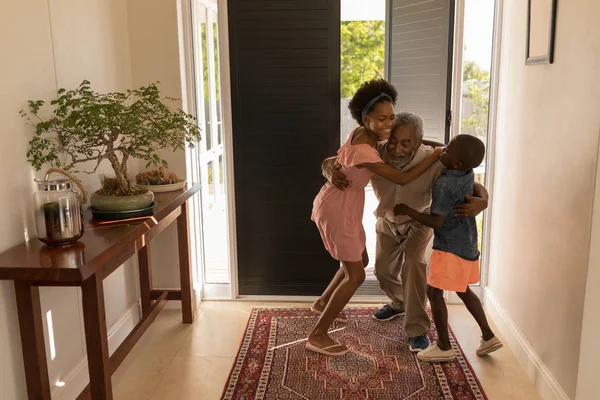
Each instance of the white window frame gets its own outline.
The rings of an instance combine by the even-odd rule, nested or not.
[[[182,110],[193,115],[197,115],[195,96],[195,90],[193,62],[193,51],[191,9],[191,2],[184,0],[179,0],[177,4],[179,50],[182,98]],[[188,202],[188,220],[190,249],[192,264],[194,303],[198,306],[201,301],[203,289],[202,258],[202,232],[200,224],[201,218],[201,196],[193,196]],[[186,148],[186,179],[190,182],[196,183],[200,182],[197,161],[197,146],[193,148]]]
[[[495,0],[494,21],[494,28],[492,38],[492,53],[490,77],[490,85],[488,118],[487,155],[485,175],[486,179],[486,187],[489,196],[488,207],[483,216],[484,225],[482,235],[482,253],[480,257],[480,280],[479,284],[471,286],[471,290],[485,303],[485,290],[488,280],[489,272],[491,221],[493,202],[493,193],[495,169],[495,148],[497,128],[498,98],[501,57],[501,46],[502,28],[503,0]],[[464,19],[465,0],[456,0],[454,55],[452,98],[453,120],[450,134],[451,138],[460,133],[461,117],[462,83],[463,75]],[[462,304],[462,302],[454,292],[448,292],[446,296],[448,304]]]
[[[224,196],[226,200],[226,209],[228,232],[228,247],[229,284],[212,284],[206,283],[205,275],[206,269],[204,258],[203,228],[202,224],[203,208],[201,199],[209,199],[208,185],[202,185],[201,194],[190,211],[190,232],[198,244],[196,249],[192,251],[192,257],[198,289],[198,298],[213,299],[235,299],[237,295],[237,258],[233,161],[229,59],[228,51],[222,51],[229,48],[227,26],[227,0],[178,0],[177,4],[180,20],[180,59],[182,67],[182,89],[186,94],[184,101],[198,118],[204,137],[210,133],[213,147],[207,151],[207,141],[203,139],[197,147],[186,151],[186,164],[189,179],[195,182],[208,182],[208,171],[206,167],[212,160],[215,186],[219,177],[219,156],[223,155],[223,176],[226,192],[222,194],[215,190],[215,197]],[[204,98],[204,84],[195,81],[196,55],[202,44],[194,38],[194,21],[195,5],[206,7],[207,13],[207,41],[209,41],[207,59],[210,64],[208,70],[212,127],[211,132],[207,132],[204,114],[204,104],[197,101]],[[218,143],[217,111],[215,105],[215,95],[214,50],[212,31],[212,22],[217,22],[218,28],[219,64],[221,105],[222,142]]]

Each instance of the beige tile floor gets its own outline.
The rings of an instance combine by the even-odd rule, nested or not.
[[[195,323],[191,326],[182,324],[179,310],[165,310],[161,313],[113,376],[112,381],[116,400],[131,400],[143,399],[214,400],[219,399],[242,337],[252,306],[303,307],[308,303],[208,302],[204,301],[198,311]],[[475,356],[475,350],[479,343],[479,332],[475,323],[463,306],[449,306],[450,324],[482,384],[490,400],[539,400],[534,387],[509,349],[505,347],[486,359]]]

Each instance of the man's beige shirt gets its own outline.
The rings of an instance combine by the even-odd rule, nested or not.
[[[403,203],[420,212],[428,212],[431,202],[431,189],[435,180],[439,177],[444,166],[439,160],[423,174],[405,186],[398,185],[376,175],[372,179],[372,185],[379,204],[374,213],[378,218],[377,225],[378,231],[382,230],[389,233],[405,235],[412,220],[409,216],[394,216],[393,209],[396,204]],[[402,167],[397,167],[391,160],[386,147],[386,141],[378,144],[378,149],[383,161],[401,171],[409,170],[430,155],[435,150],[429,146],[421,145],[411,162]]]

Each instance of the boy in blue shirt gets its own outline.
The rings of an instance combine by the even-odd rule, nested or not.
[[[474,176],[473,169],[480,165],[485,155],[485,146],[478,138],[463,133],[452,140],[441,160],[445,167],[432,189],[432,202],[430,214],[421,213],[403,204],[398,204],[394,209],[395,215],[407,215],[419,222],[434,229],[434,250],[430,260],[427,292],[434,320],[438,333],[438,341],[416,355],[420,360],[432,362],[454,361],[455,355],[449,340],[447,310],[443,295],[444,290],[455,291],[477,322],[482,331],[481,345],[477,350],[477,355],[483,356],[501,348],[502,344],[490,329],[480,299],[470,290],[469,285],[479,283],[479,254],[476,222],[474,217],[458,217],[453,215],[452,210],[464,200],[467,194],[472,195]]]

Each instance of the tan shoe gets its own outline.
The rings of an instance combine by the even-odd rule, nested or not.
[[[417,358],[422,361],[429,362],[446,362],[453,361],[456,357],[453,349],[447,350],[441,350],[438,346],[436,342],[426,349],[421,351],[417,354]]]
[[[489,340],[485,341],[482,337],[481,342],[481,343],[479,347],[476,351],[477,356],[484,356],[501,348],[503,345],[498,338],[494,336],[494,337]]]

